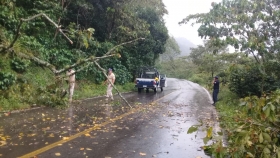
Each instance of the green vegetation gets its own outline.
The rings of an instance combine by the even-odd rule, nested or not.
[[[199,24],[198,34],[203,38],[207,39],[203,45],[193,48],[191,54],[184,58],[176,59],[176,67],[180,67],[192,72],[191,75],[184,75],[183,77],[199,83],[211,89],[211,78],[216,75],[220,76],[221,86],[217,108],[219,112],[221,126],[224,132],[214,136],[211,127],[206,130],[207,135],[204,139],[205,144],[212,140],[211,144],[203,148],[214,157],[219,158],[229,157],[234,158],[246,157],[247,158],[280,158],[279,123],[280,93],[279,89],[280,85],[279,52],[280,47],[279,42],[279,20],[280,10],[278,6],[280,5],[279,1],[243,0],[225,0],[219,3],[212,2],[212,9],[207,13],[196,14],[187,16],[181,23],[190,23]],[[226,48],[230,45],[236,49],[236,53],[230,53]],[[187,133],[192,133],[200,127],[192,126]],[[222,135],[227,136],[227,146],[223,145]],[[179,71],[174,68],[174,72]],[[167,61],[166,65],[171,61]]]
[[[66,101],[62,94],[65,87],[65,72],[70,68],[74,68],[77,72],[76,77],[78,81],[77,89],[75,96],[76,99],[84,98],[102,94],[105,88],[99,85],[106,78],[103,74],[101,69],[96,66],[96,63],[100,64],[104,69],[113,68],[117,77],[116,84],[121,85],[120,89],[129,90],[127,84],[133,81],[134,73],[139,66],[154,66],[156,60],[164,51],[164,46],[168,37],[167,29],[164,22],[163,17],[167,12],[161,0],[149,0],[139,1],[135,0],[107,1],[94,0],[90,1],[83,0],[67,1],[58,1],[54,0],[44,1],[36,1],[28,0],[22,1],[0,0],[0,95],[1,97],[0,110],[15,109],[26,107],[33,104],[55,106],[63,106]]]
[[[82,99],[89,98],[93,96],[105,96],[106,92],[107,85],[103,85],[86,82],[81,82],[83,83],[78,83],[77,86],[74,96],[74,99]],[[116,85],[117,89],[121,92],[128,92],[135,91],[135,84],[133,83],[127,83],[123,85]],[[115,94],[117,93],[114,89],[113,92]]]

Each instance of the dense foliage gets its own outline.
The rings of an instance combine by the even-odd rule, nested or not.
[[[167,12],[161,0],[142,1],[130,0],[122,0],[118,1],[110,0],[103,1],[97,0],[90,0],[58,1],[54,0],[44,1],[36,1],[28,0],[22,1],[0,0],[0,46],[1,94],[19,93],[16,87],[25,85],[30,87],[33,94],[49,92],[46,88],[54,84],[55,80],[50,71],[44,67],[48,64],[37,63],[38,59],[52,65],[58,69],[66,68],[71,65],[92,57],[98,57],[102,56],[116,45],[140,38],[146,39],[121,46],[114,50],[117,56],[98,61],[105,68],[113,68],[117,77],[116,83],[123,84],[132,81],[136,69],[140,66],[153,66],[155,61],[164,50],[165,43],[168,38],[168,33],[164,23],[163,16]],[[76,69],[84,69],[77,74],[78,80],[89,80],[96,83],[104,81],[105,77],[99,69],[89,61],[86,65],[77,65]],[[22,19],[26,20],[31,17],[40,13],[44,13],[54,22],[58,24],[58,28],[54,27],[53,23],[45,17],[41,16],[22,23]],[[36,74],[40,71],[47,72],[37,78],[33,78],[33,82],[29,77],[30,73]],[[70,38],[68,40],[59,32],[61,31]],[[32,61],[25,56],[34,57]],[[32,99],[28,104],[33,103]],[[9,99],[9,94],[5,99]],[[73,41],[73,45],[69,40]]]
[[[227,139],[227,146],[225,146],[223,136],[212,133],[212,127],[207,129],[207,134],[205,144],[207,144],[209,140],[213,140],[210,146],[205,146],[206,150],[211,152],[212,157],[230,157],[237,158],[241,157],[254,158],[280,158],[279,137],[279,89],[279,57],[279,24],[280,2],[273,0],[224,0],[219,3],[213,2],[210,12],[206,13],[191,15],[187,16],[181,23],[187,23],[191,21],[200,25],[198,32],[199,36],[208,39],[211,46],[214,50],[212,55],[207,59],[205,55],[196,54],[189,56],[194,59],[193,63],[197,65],[204,60],[197,60],[199,56],[213,64],[223,58],[219,52],[222,47],[230,45],[234,47],[237,52],[241,52],[235,57],[235,61],[229,58],[226,58],[231,60],[224,60],[221,65],[227,69],[217,71],[221,78],[226,80],[228,84],[221,86],[221,97],[217,107],[220,113],[222,126]],[[189,129],[189,133],[195,131],[198,126],[194,126]],[[218,55],[218,58],[211,60],[210,59]],[[228,57],[235,55],[226,53]],[[205,54],[206,51],[201,51],[201,54]]]

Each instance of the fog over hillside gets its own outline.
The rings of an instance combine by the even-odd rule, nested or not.
[[[180,48],[181,52],[180,56],[187,56],[190,52],[190,48],[195,47],[197,46],[191,42],[187,39],[183,37],[175,37],[175,39],[177,42]]]

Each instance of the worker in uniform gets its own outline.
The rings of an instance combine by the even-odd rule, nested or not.
[[[107,100],[110,96],[111,100],[115,100],[113,98],[112,89],[113,91],[113,86],[115,81],[115,77],[114,73],[113,73],[111,68],[109,68],[108,71],[108,77],[106,81],[104,81],[108,84],[107,87],[107,96],[106,94]]]
[[[69,100],[71,103],[73,95],[74,91],[75,83],[75,71],[73,69],[69,69],[66,73],[66,74],[68,77],[68,82],[69,86],[68,90],[69,94]]]

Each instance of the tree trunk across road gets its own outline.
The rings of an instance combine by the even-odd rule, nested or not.
[[[203,87],[189,81],[170,78],[167,78],[168,86],[161,92],[154,93],[153,91],[140,93],[134,92],[123,94],[133,107],[132,109],[126,106],[119,97],[112,102],[107,103],[104,97],[100,97],[73,102],[69,108],[61,110],[49,108],[42,108],[15,113],[13,113],[9,116],[0,118],[0,134],[1,138],[0,145],[0,152],[3,157],[36,157],[41,158],[60,157],[75,158],[79,157],[100,158],[126,158],[149,157],[172,158],[186,158],[207,157],[200,147],[204,145],[202,139],[207,134],[202,131],[191,134],[187,134],[188,128],[193,125],[198,124],[199,119],[212,126],[217,126],[217,118],[215,109],[211,104],[211,98],[209,94]]]

